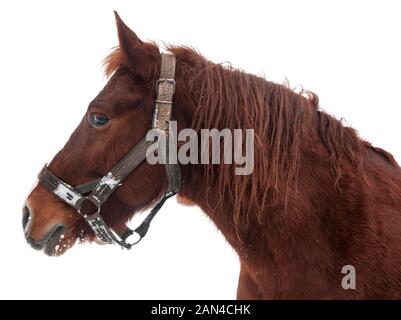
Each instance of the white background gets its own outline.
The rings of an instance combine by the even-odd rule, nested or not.
[[[156,218],[146,239],[130,253],[111,246],[79,245],[60,258],[50,258],[28,247],[25,243],[21,226],[21,208],[39,170],[63,145],[85,112],[87,105],[106,82],[101,66],[102,59],[117,42],[113,11],[117,10],[129,26],[142,38],[194,46],[215,62],[231,61],[235,66],[253,73],[263,74],[270,80],[283,83],[287,77],[293,87],[300,85],[317,93],[320,97],[322,108],[338,117],[344,117],[350,125],[358,129],[362,137],[391,152],[401,161],[400,125],[401,25],[400,1],[212,1],[36,1],[0,1],[0,136],[1,142],[0,171],[0,298],[188,298],[235,299],[239,268],[238,258],[215,227],[200,210],[181,206],[171,199]]]

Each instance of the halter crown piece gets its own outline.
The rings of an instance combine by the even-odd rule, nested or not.
[[[179,191],[181,184],[181,177],[179,164],[170,164],[166,162],[165,170],[168,182],[167,190],[144,220],[141,225],[134,230],[127,227],[126,231],[120,236],[109,227],[107,225],[100,214],[101,207],[111,195],[122,183],[146,158],[147,149],[156,142],[150,141],[146,141],[146,137],[143,137],[109,172],[100,179],[90,181],[77,187],[73,187],[60,179],[49,170],[45,164],[38,176],[40,183],[44,185],[48,190],[73,208],[84,218],[98,238],[104,242],[110,244],[116,244],[123,248],[129,249],[140,241],[146,234],[153,218],[161,208],[167,199],[173,196]],[[162,53],[161,73],[156,85],[157,96],[155,102],[153,119],[151,128],[160,130],[166,137],[166,142],[169,134],[169,124],[173,102],[173,98],[175,90],[175,68],[176,60],[174,55]],[[88,216],[82,212],[82,206],[85,201],[91,202],[98,210]],[[127,238],[136,233],[140,238],[132,243],[127,242]],[[167,150],[166,161],[169,159]]]

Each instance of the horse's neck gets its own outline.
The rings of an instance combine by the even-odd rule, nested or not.
[[[227,197],[221,198],[221,192],[216,183],[212,183],[208,180],[205,165],[195,164],[191,165],[181,165],[183,184],[180,193],[181,202],[185,204],[194,204],[198,206],[206,213],[219,229],[238,254],[245,257],[252,251],[255,255],[261,254],[256,251],[263,250],[266,254],[266,249],[270,246],[269,242],[274,243],[278,243],[277,230],[284,228],[291,229],[291,222],[298,226],[303,217],[297,216],[298,213],[292,211],[299,210],[300,205],[304,206],[302,212],[313,215],[308,205],[312,200],[308,199],[308,193],[313,193],[315,197],[319,197],[319,182],[312,186],[316,189],[306,191],[300,187],[297,194],[295,190],[290,190],[287,195],[288,199],[283,198],[267,199],[267,205],[265,208],[257,207],[250,210],[248,226],[235,225],[234,210],[235,212],[234,204]],[[183,100],[176,103],[178,110],[176,110],[179,115],[178,119],[178,126],[182,128],[181,120],[185,123],[184,119],[192,119],[192,113],[194,110],[189,109],[190,102]],[[311,154],[302,161],[302,167],[301,172],[305,180],[310,181],[310,177],[313,176],[315,168],[312,167],[311,163],[318,163],[315,155]],[[323,177],[327,180],[331,180],[329,168]],[[315,144],[319,143],[317,134]],[[325,164],[325,159],[321,159],[321,163]],[[293,241],[288,239],[287,244]],[[299,182],[302,184],[302,176]],[[262,216],[262,222],[258,219]],[[291,235],[295,238],[297,234]],[[294,221],[294,219],[299,219],[299,221]],[[186,108],[181,111],[180,108]],[[225,191],[229,193],[230,189]]]
[[[309,199],[301,197],[304,203],[297,203],[295,191],[291,190],[286,195],[289,199],[267,199],[265,208],[253,207],[249,211],[249,223],[245,226],[235,224],[235,210],[233,201],[221,196],[221,192],[216,183],[212,183],[208,180],[205,165],[181,165],[183,183],[180,195],[183,203],[193,203],[201,208],[213,221],[240,256],[247,257],[250,251],[256,255],[260,255],[263,250],[265,255],[270,243],[278,243],[277,231],[284,227],[288,229],[291,222],[291,216],[300,220],[294,224],[299,225],[301,218],[292,212],[301,204],[307,208]],[[199,97],[189,96],[188,79],[183,80],[180,68],[178,69],[177,84],[178,88],[175,98],[173,114],[173,118],[177,120],[179,129],[191,127],[196,108],[195,102]],[[317,163],[316,159],[312,157],[302,162],[302,166],[312,172],[304,179],[310,179],[313,174],[311,163]],[[317,132],[313,140],[314,145],[320,144]],[[192,92],[199,93],[200,88],[193,88]],[[312,214],[308,208],[304,211]],[[318,182],[315,187],[319,188]],[[330,173],[327,171],[330,180]],[[287,239],[291,244],[292,240]],[[229,193],[230,189],[225,191]]]
[[[219,201],[219,190],[215,187],[207,185],[205,176],[200,166],[182,166],[184,181],[180,195],[185,198],[185,202],[190,202],[200,207],[211,219],[237,253],[241,262],[241,267],[240,286],[255,283],[255,287],[251,296],[257,298],[270,298],[282,281],[290,279],[295,283],[316,283],[315,274],[310,272],[310,266],[316,264],[320,261],[329,261],[333,258],[330,245],[327,241],[328,237],[327,231],[322,230],[321,223],[328,223],[328,231],[336,230],[336,226],[331,225],[333,216],[327,217],[327,221],[321,220],[322,213],[332,213],[334,209],[328,208],[334,204],[335,192],[323,188],[320,180],[312,185],[307,183],[313,174],[312,167],[303,173],[300,179],[299,191],[290,191],[287,208],[283,202],[278,201],[275,205],[270,204],[264,208],[252,208],[249,219],[249,225],[239,232],[233,221],[234,205],[231,201]],[[263,221],[259,221],[257,215],[259,210],[263,211]],[[324,177],[329,179],[330,173],[328,172]],[[338,201],[346,206],[346,202]],[[251,280],[241,280],[251,277]],[[317,208],[312,205],[319,204]],[[271,199],[271,203],[275,200]]]

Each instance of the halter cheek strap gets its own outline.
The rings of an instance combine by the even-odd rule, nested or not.
[[[149,147],[156,142],[150,141],[146,141],[145,136],[104,176],[100,179],[94,180],[74,188],[56,176],[45,166],[38,175],[39,180],[46,188],[60,199],[75,209],[87,222],[97,237],[105,243],[114,244],[118,244],[120,247],[129,249],[143,238],[146,234],[153,218],[161,208],[167,199],[173,196],[179,191],[181,184],[181,178],[180,169],[178,163],[173,164],[167,163],[168,155],[168,147],[166,153],[167,157],[165,167],[166,174],[168,183],[167,190],[138,228],[134,230],[127,228],[123,235],[119,236],[110,228],[107,225],[100,214],[101,207],[122,183],[146,158],[146,154]],[[175,56],[170,54],[162,54],[162,58],[160,79],[157,82],[157,94],[152,125],[152,129],[159,129],[166,137],[166,141],[168,141],[169,129],[169,122],[171,118],[171,113],[175,88]],[[82,213],[82,206],[85,201],[90,201],[97,209],[97,211],[89,215]],[[139,239],[133,243],[126,242],[127,238],[134,234],[139,234]]]

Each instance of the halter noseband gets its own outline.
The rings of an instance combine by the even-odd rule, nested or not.
[[[146,141],[146,137],[143,137],[109,172],[100,179],[91,181],[76,187],[71,186],[49,171],[46,164],[38,176],[40,183],[44,185],[48,190],[76,210],[87,222],[97,237],[105,243],[116,244],[123,248],[129,249],[140,241],[146,234],[153,218],[163,205],[167,199],[173,196],[179,191],[181,184],[181,177],[179,165],[166,163],[165,170],[168,182],[167,190],[138,228],[134,230],[127,227],[126,231],[120,236],[110,228],[107,225],[100,214],[101,207],[111,195],[134,170],[145,160],[148,148],[156,142],[150,141]],[[175,67],[176,61],[174,55],[162,53],[161,73],[156,85],[157,97],[155,101],[155,106],[152,124],[152,129],[159,129],[168,139],[169,131],[169,124],[173,102],[173,97],[175,90]],[[85,201],[91,202],[98,209],[95,213],[87,215],[82,212],[82,206]],[[133,243],[126,242],[127,238],[134,234],[139,234],[139,239]],[[168,148],[167,153],[166,162],[168,158]]]

